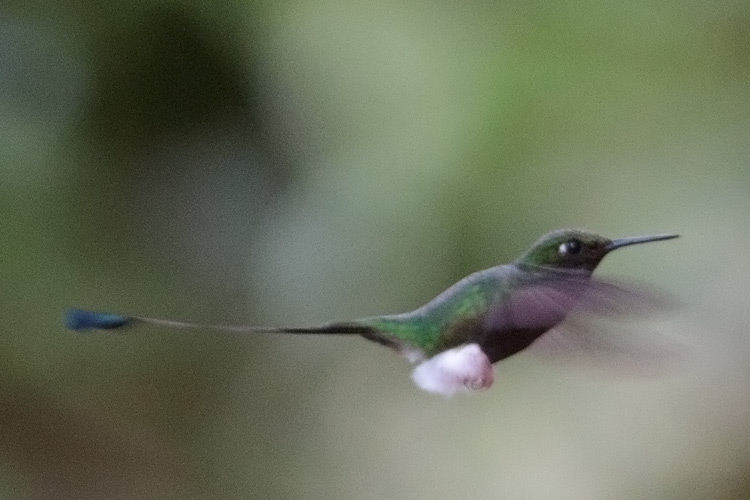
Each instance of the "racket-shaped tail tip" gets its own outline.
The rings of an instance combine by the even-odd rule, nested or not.
[[[68,329],[75,331],[81,331],[99,329],[114,329],[122,327],[129,324],[133,319],[132,317],[108,313],[103,313],[74,308],[69,308],[65,314],[65,324]]]

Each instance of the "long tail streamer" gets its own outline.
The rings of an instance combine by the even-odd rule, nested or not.
[[[71,308],[66,311],[65,318],[65,324],[67,328],[74,331],[111,330],[142,323],[172,328],[187,329],[213,330],[238,333],[275,333],[298,334],[366,334],[371,332],[371,328],[353,323],[336,323],[317,327],[303,328],[283,328],[261,327],[242,325],[219,325],[195,323],[137,316],[131,316],[102,312],[98,312],[76,308]]]

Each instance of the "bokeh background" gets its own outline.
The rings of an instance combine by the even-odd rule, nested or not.
[[[0,394],[0,497],[11,499],[727,499],[750,498],[750,3],[744,0],[711,2],[354,2],[41,0],[34,2],[6,1],[0,8]],[[613,237],[663,232],[681,232],[681,240],[617,252],[597,272],[657,283],[684,304],[677,313],[634,323],[631,328],[676,339],[700,354],[678,372],[659,377],[609,377],[522,353],[496,366],[496,383],[489,392],[446,400],[420,392],[410,383],[408,363],[379,346],[357,338],[245,337],[149,328],[122,335],[75,335],[64,330],[60,317],[68,305],[208,322],[304,325],[412,309],[468,272],[511,260],[548,229],[582,226]]]

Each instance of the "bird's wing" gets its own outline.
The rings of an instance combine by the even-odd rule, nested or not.
[[[548,330],[564,320],[573,311],[584,314],[607,317],[658,312],[674,306],[674,300],[663,293],[640,284],[598,279],[572,275],[548,280],[538,280],[519,283],[510,293],[506,293],[494,307],[487,319],[487,329],[496,331],[511,330]]]
[[[690,358],[689,349],[676,341],[652,332],[648,335],[637,333],[625,323],[615,321],[625,317],[651,315],[675,308],[676,301],[665,293],[635,282],[572,277],[522,285],[503,304],[489,319],[494,322],[489,327],[510,330],[536,331],[542,335],[532,343],[531,350],[556,359],[575,361],[580,365],[604,368],[611,373],[660,373]]]
[[[684,343],[652,328],[647,331],[636,329],[634,325],[620,324],[588,318],[583,319],[575,315],[541,336],[530,346],[529,351],[550,360],[573,364],[578,367],[591,368],[610,374],[619,375],[661,375],[691,364],[698,359],[695,353]]]

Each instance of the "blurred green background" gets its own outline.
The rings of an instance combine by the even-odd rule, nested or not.
[[[232,1],[42,2],[6,2],[0,9],[0,333],[0,498],[18,499],[723,499],[750,498],[750,224],[750,2],[732,2],[316,2]],[[614,237],[678,231],[682,239],[611,255],[597,272],[659,283],[685,303],[678,314],[637,324],[691,345],[700,356],[686,369],[665,378],[606,377],[522,353],[496,366],[496,384],[488,393],[446,400],[420,392],[410,383],[408,363],[381,347],[356,338],[241,337],[148,328],[128,335],[80,336],[63,330],[61,314],[68,305],[207,322],[301,325],[414,309],[466,273],[513,259],[545,231],[565,226],[584,227]]]

